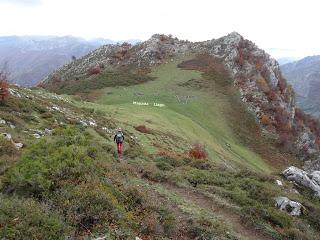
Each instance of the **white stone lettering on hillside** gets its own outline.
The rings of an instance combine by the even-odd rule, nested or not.
[[[150,104],[146,102],[137,102],[133,101],[133,103],[134,105],[147,106]]]
[[[152,105],[147,102],[139,102],[133,101],[133,105],[146,106]],[[153,103],[153,105],[151,106],[158,107],[165,107],[165,104],[159,103]]]

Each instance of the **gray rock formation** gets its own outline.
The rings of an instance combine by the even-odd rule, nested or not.
[[[287,180],[292,181],[301,186],[307,187],[308,188],[314,191],[317,196],[320,197],[320,171],[315,171],[309,174],[305,171],[293,166],[291,166],[283,171],[284,176]]]
[[[301,215],[303,206],[298,202],[292,201],[286,197],[278,197],[275,199],[276,203],[275,206],[279,208],[280,210],[284,210],[288,212],[290,215],[295,216],[299,216]]]

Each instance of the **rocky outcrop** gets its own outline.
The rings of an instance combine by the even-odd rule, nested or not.
[[[308,188],[314,191],[317,196],[320,197],[320,171],[313,171],[312,173],[308,173],[296,167],[292,166],[283,171],[284,176],[287,180],[292,181],[301,186],[307,187]]]
[[[276,203],[275,206],[279,208],[280,210],[284,210],[288,212],[290,215],[295,216],[300,216],[302,212],[303,206],[298,202],[292,201],[286,197],[278,197],[275,199]]]
[[[107,68],[133,64],[139,67],[148,67],[160,64],[168,61],[172,57],[179,54],[185,54],[191,47],[192,43],[161,34],[155,34],[147,41],[134,45],[126,43],[113,45],[113,44],[105,45],[91,52],[87,55],[81,58],[63,66],[63,67],[57,70],[44,79],[42,85],[55,81],[73,80],[87,74],[87,71],[91,68]]]

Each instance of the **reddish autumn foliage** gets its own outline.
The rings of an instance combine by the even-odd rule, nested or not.
[[[101,70],[99,66],[95,67],[90,67],[87,71],[87,73],[90,77],[92,75],[96,75],[101,73]]]
[[[2,102],[10,95],[9,90],[9,84],[7,79],[7,75],[5,73],[1,72],[0,73],[0,101]]]
[[[238,64],[241,68],[244,64],[244,52],[242,48],[239,48],[238,51],[238,55],[236,59],[237,66]]]
[[[264,78],[260,78],[256,80],[257,85],[261,91],[265,92],[263,93],[268,93],[270,90],[270,88],[268,84]]]
[[[269,101],[273,101],[277,99],[277,93],[273,90],[271,90],[266,93],[266,94]]]
[[[260,120],[262,124],[266,126],[271,124],[271,122],[270,118],[266,115],[264,115],[266,114],[262,115],[261,120]]]
[[[286,79],[285,79],[282,77],[280,77],[278,84],[279,90],[280,88],[281,93],[283,93],[287,87],[287,83]]]
[[[133,127],[138,131],[142,133],[151,134],[152,132],[152,130],[148,128],[144,125],[140,125]]]
[[[112,57],[117,60],[123,60],[129,58],[130,56],[128,49],[123,49],[115,53]]]
[[[256,68],[259,72],[262,68],[263,66],[263,60],[260,58],[258,58],[254,61],[256,61]]]
[[[288,132],[291,130],[290,117],[290,113],[289,113],[283,108],[279,106],[274,108],[275,116],[275,127],[279,130],[277,131],[284,132]]]
[[[194,144],[190,150],[189,151],[189,156],[196,159],[206,159],[208,156],[208,154],[204,146],[205,145],[198,144]]]

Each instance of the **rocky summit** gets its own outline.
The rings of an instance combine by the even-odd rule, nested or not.
[[[0,239],[116,239],[156,240],[221,239],[283,240],[290,239],[317,240],[320,233],[319,168],[320,123],[297,107],[295,101],[295,92],[282,75],[277,62],[252,42],[235,32],[223,37],[202,42],[180,40],[169,35],[155,34],[149,40],[133,45],[126,43],[105,45],[59,68],[43,80],[39,86],[31,89],[10,85],[0,80]],[[123,150],[115,142],[120,127],[124,135]]]

